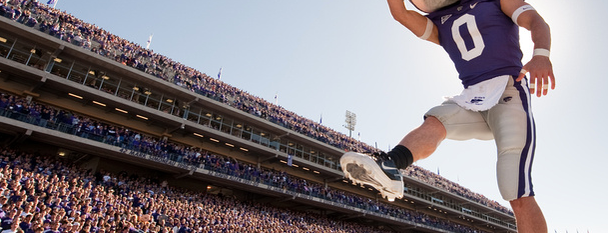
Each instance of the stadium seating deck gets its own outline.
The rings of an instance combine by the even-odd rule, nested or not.
[[[2,93],[0,99],[0,116],[25,122],[46,128],[119,147],[121,152],[135,156],[150,157],[154,160],[164,163],[173,162],[179,166],[188,168],[195,167],[210,171],[220,178],[227,174],[232,179],[239,178],[243,180],[254,182],[256,186],[262,184],[283,192],[288,191],[306,195],[310,199],[318,198],[332,203],[336,205],[345,205],[350,206],[372,215],[376,214],[388,218],[393,217],[407,222],[422,224],[434,228],[451,230],[458,229],[462,232],[473,232],[465,227],[418,212],[410,211],[337,190],[325,187],[321,184],[292,176],[286,173],[270,169],[258,168],[253,165],[237,161],[228,157],[215,154],[196,148],[187,148],[182,145],[168,142],[131,130],[74,114],[67,111],[35,103],[27,104],[24,99]]]

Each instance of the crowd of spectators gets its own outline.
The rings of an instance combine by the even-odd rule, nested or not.
[[[312,213],[298,212],[249,201],[242,201],[235,198],[215,195],[163,185],[155,179],[124,173],[114,174],[102,171],[84,170],[75,165],[44,154],[35,154],[7,148],[0,148],[0,226],[4,232],[160,232],[343,232],[390,232],[390,231],[351,222],[337,221]]]
[[[290,129],[342,149],[353,151],[376,151],[373,147],[331,129],[321,124],[305,118],[274,104],[211,77],[206,74],[147,49],[139,45],[116,36],[94,25],[85,22],[67,13],[40,3],[35,0],[0,0],[0,14],[15,21],[37,29],[45,33],[122,63],[207,97],[211,98]],[[455,183],[424,169],[415,166],[409,171],[410,176],[430,184],[505,212],[510,213],[510,210],[483,196],[475,193]],[[47,115],[41,112],[42,118]],[[72,119],[76,122],[80,119]],[[114,137],[120,139],[119,135]]]
[[[472,229],[421,213],[408,210],[328,187],[321,184],[290,175],[286,172],[260,167],[224,156],[211,153],[196,147],[189,147],[150,136],[119,126],[112,125],[66,111],[33,102],[28,104],[25,99],[5,94],[0,92],[0,115],[47,127],[52,127],[79,136],[121,147],[120,152],[137,156],[146,156],[165,163],[174,162],[189,169],[196,167],[204,169],[281,189],[303,194],[381,214],[431,226],[443,229],[453,230],[458,229],[459,232],[477,232]],[[108,177],[105,182],[117,183]],[[42,111],[48,114],[38,114]]]

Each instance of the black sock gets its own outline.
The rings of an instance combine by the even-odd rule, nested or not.
[[[398,169],[404,169],[406,168],[414,162],[413,156],[410,150],[406,147],[401,145],[398,145],[386,154],[394,161]]]

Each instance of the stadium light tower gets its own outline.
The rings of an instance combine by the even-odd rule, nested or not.
[[[345,120],[346,125],[342,125],[349,130],[349,137],[352,137],[352,131],[356,130],[355,129],[356,121],[356,114],[347,110],[346,109]]]

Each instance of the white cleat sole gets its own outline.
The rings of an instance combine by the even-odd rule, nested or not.
[[[390,201],[394,201],[397,198],[402,198],[404,187],[402,179],[398,181],[390,179],[378,165],[374,159],[369,156],[354,152],[347,152],[340,159],[341,166],[346,178],[351,180],[357,184],[364,185],[368,185],[373,187],[380,192],[382,196]]]

